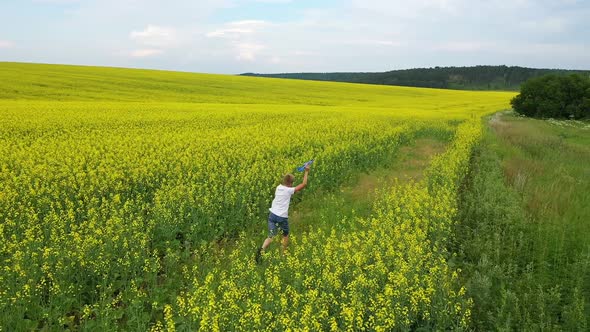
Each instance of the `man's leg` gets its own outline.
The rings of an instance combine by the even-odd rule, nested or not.
[[[272,243],[273,239],[274,236],[277,235],[278,231],[276,222],[272,219],[272,215],[273,214],[269,215],[268,226],[269,233],[263,244],[261,248],[261,251],[263,251]]]
[[[257,263],[261,263],[261,257],[265,250],[266,250],[273,240],[274,235],[276,235],[277,229],[275,222],[271,219],[272,214],[270,214],[268,222],[269,234],[268,236],[263,243],[262,247],[261,247],[256,250],[255,259]]]
[[[283,234],[282,241],[282,250],[283,254],[284,254],[287,247],[289,241],[289,237],[290,231],[289,226],[288,219],[285,218],[280,224],[282,233]]]
[[[258,263],[262,262],[261,261],[261,257],[266,248],[269,246],[273,239],[270,236],[266,238],[261,248],[256,249],[255,260]]]
[[[284,253],[288,245],[289,239],[289,235],[284,235],[282,239],[282,243],[283,253]]]
[[[273,240],[273,238],[271,237],[267,237],[264,242],[262,246],[262,250],[264,251],[271,243]]]

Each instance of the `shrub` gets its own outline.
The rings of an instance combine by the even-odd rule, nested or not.
[[[552,118],[571,118],[578,119],[590,117],[590,78],[576,74],[565,76],[554,75],[552,74],[530,79],[522,85],[520,94],[515,97],[511,100],[511,104],[516,112],[529,117]]]

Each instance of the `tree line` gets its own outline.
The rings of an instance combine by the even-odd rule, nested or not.
[[[269,74],[245,73],[240,75],[251,76],[311,80],[390,85],[436,88],[475,90],[518,90],[523,83],[529,79],[550,74],[560,75],[577,74],[590,78],[590,71],[583,71],[556,69],[541,69],[512,66],[482,66],[468,67],[444,67],[422,68],[389,71],[385,72],[338,72],[316,73],[291,73]]]

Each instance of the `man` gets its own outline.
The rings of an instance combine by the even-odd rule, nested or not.
[[[306,187],[307,183],[310,166],[306,164],[303,182],[295,187],[293,187],[294,176],[290,174],[285,175],[281,184],[278,185],[275,191],[275,197],[269,210],[268,224],[269,234],[265,240],[261,248],[257,249],[255,258],[257,263],[260,263],[261,256],[273,240],[273,237],[278,234],[279,229],[283,236],[282,241],[283,253],[288,245],[289,235],[288,213],[291,197],[294,193],[300,191]]]

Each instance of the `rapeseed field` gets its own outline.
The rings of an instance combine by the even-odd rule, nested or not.
[[[468,329],[472,303],[459,279],[461,271],[447,264],[452,255],[447,249],[457,215],[458,189],[466,174],[471,151],[481,137],[481,117],[506,108],[513,93],[459,91],[286,80],[127,69],[11,63],[0,64],[0,330],[199,330],[349,330]],[[304,198],[335,191],[355,174],[381,166],[396,157],[397,149],[425,131],[452,137],[447,151],[434,158],[421,181],[389,187],[374,204],[371,217],[317,225],[312,233],[294,234],[288,254],[268,253],[261,267],[251,257],[265,227],[267,211],[279,178],[310,158],[316,158]]]

